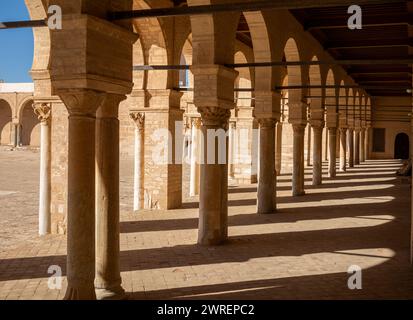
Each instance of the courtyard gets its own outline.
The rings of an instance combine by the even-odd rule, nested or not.
[[[410,186],[402,178],[396,177],[395,172],[401,165],[398,160],[369,160],[330,179],[318,187],[311,186],[311,167],[306,167],[306,195],[298,198],[291,197],[291,174],[278,176],[277,187],[278,212],[272,215],[256,214],[256,185],[234,186],[229,188],[229,242],[222,246],[206,247],[197,245],[198,211],[198,199],[184,196],[183,209],[133,212],[133,159],[124,157],[121,161],[120,190],[120,206],[121,210],[120,237],[121,252],[120,262],[123,285],[129,299],[413,299],[413,276],[409,259],[410,225]],[[38,199],[39,153],[28,150],[14,151],[0,150],[0,299],[63,299],[66,286],[64,277],[61,290],[50,290],[48,268],[53,265],[61,267],[65,277],[66,272],[66,237],[61,235],[38,236]],[[349,290],[347,284],[349,277],[348,268],[354,264],[362,268],[363,290]],[[188,169],[184,168],[184,195],[188,194],[187,189]],[[328,171],[325,163],[322,171]]]

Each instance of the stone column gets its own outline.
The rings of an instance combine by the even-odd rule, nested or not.
[[[191,146],[190,179],[190,196],[195,196],[199,195],[200,181],[200,136],[201,122],[200,118],[193,119],[192,128],[192,136],[191,140],[192,140]]]
[[[124,295],[124,291],[121,285],[120,266],[120,235],[119,222],[120,218],[119,197],[119,126],[118,113],[119,103],[127,96],[111,94],[106,96],[105,100],[97,112],[96,131],[96,273],[95,282],[96,294],[98,299],[121,299]]]
[[[51,170],[51,130],[50,125],[51,105],[47,103],[40,103],[33,106],[34,111],[41,123],[40,157],[40,178],[39,201],[39,235],[43,236],[51,233],[51,213],[50,209],[51,197],[51,178],[50,174]]]
[[[235,158],[236,157],[235,152],[235,143],[236,123],[234,122],[230,122],[229,125],[229,129],[228,134],[229,138],[228,155],[229,177],[234,178]]]
[[[17,146],[21,146],[22,142],[21,140],[22,126],[20,123],[17,127],[17,131],[16,144]]]
[[[203,107],[198,109],[201,114],[202,122],[202,132],[204,141],[203,146],[203,157],[201,167],[200,201],[199,208],[200,213],[199,222],[199,230],[198,243],[202,245],[217,245],[226,241],[228,234],[228,209],[227,205],[228,199],[228,163],[227,159],[228,151],[228,139],[225,134],[225,139],[214,139],[208,138],[208,132],[211,137],[218,130],[228,130],[229,121],[231,113],[229,109],[217,107]],[[219,152],[224,153],[225,159],[225,163],[219,163]],[[213,159],[210,158],[214,155]]]
[[[350,128],[349,127],[347,134],[348,139],[347,139],[349,155],[348,154],[349,160],[349,167],[352,168],[354,167],[354,129]]]
[[[370,132],[371,132],[369,127],[366,127],[365,136],[365,158],[367,161],[370,157]]]
[[[277,175],[281,174],[282,166],[282,136],[283,128],[283,124],[281,121],[276,124],[276,143],[275,162],[275,168]]]
[[[360,129],[356,129],[355,131],[354,138],[354,163],[355,165],[359,165],[360,163]]]
[[[332,178],[336,177],[336,160],[337,144],[336,146],[337,140],[337,128],[335,127],[330,127],[329,129],[328,127],[329,139],[329,177]]]
[[[329,135],[328,130],[326,127],[325,134],[325,159],[323,160],[328,161],[329,153]]]
[[[340,128],[340,172],[346,172],[347,168],[347,159],[346,161],[347,155],[346,157],[347,149],[347,128]]]
[[[307,144],[307,158],[306,160],[307,166],[311,166],[311,149],[312,141],[311,132],[312,130],[311,125],[308,125],[308,129]]]
[[[18,128],[19,124],[17,119],[14,119],[12,123],[11,132],[10,143],[13,148],[16,148],[14,147],[18,146],[17,138],[18,132]]]
[[[293,196],[301,196],[305,194],[304,187],[304,140],[305,124],[292,124],[293,129],[294,133],[293,142],[293,169],[292,186],[292,190]]]
[[[95,145],[96,111],[103,101],[105,95],[92,90],[82,89],[72,89],[59,95],[69,111],[68,182],[68,203],[67,226],[67,288],[65,299],[70,300],[87,300],[96,299],[94,283],[95,273]]]
[[[365,162],[366,158],[365,157],[365,130],[366,129],[362,128],[360,134],[360,162]]]
[[[259,149],[258,190],[257,203],[257,212],[260,214],[267,214],[274,213],[276,209],[276,183],[275,160],[275,129],[276,121],[273,119],[259,119],[259,134],[260,138]]]
[[[130,114],[131,119],[135,122],[135,135],[134,158],[134,200],[133,205],[134,211],[136,211],[144,209],[144,134],[145,114],[141,112],[131,111]]]
[[[312,183],[314,186],[321,185],[322,183],[322,142],[323,126],[318,125],[314,125],[312,126],[313,136],[313,141],[314,139],[313,146],[313,179]]]

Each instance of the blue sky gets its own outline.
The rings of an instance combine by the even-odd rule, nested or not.
[[[0,80],[4,80],[6,82],[32,82],[32,80],[28,73],[31,69],[33,58],[33,34],[31,29],[26,28],[24,29],[20,29],[0,30]],[[30,20],[27,10],[25,6],[24,0],[0,0],[0,22],[26,20]]]

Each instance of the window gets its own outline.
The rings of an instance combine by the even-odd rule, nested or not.
[[[383,128],[374,128],[373,131],[373,152],[385,152],[385,129]]]

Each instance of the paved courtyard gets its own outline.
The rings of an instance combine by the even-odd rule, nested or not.
[[[401,164],[397,161],[369,161],[333,179],[327,179],[322,187],[311,187],[311,168],[307,169],[307,194],[300,198],[291,198],[291,175],[279,176],[278,187],[279,211],[273,215],[255,215],[256,186],[231,187],[229,193],[229,229],[230,241],[224,246],[209,248],[197,246],[197,200],[185,197],[184,209],[166,212],[148,211],[132,214],[132,160],[122,160],[121,179],[121,267],[124,287],[130,299],[361,299],[375,298],[413,299],[413,270],[409,261],[410,221],[410,186],[393,174]],[[39,154],[31,151],[4,151],[0,152],[0,299],[60,299],[64,296],[65,280],[61,290],[49,290],[47,269],[52,265],[61,266],[65,275],[66,241],[64,236],[37,237],[37,211]],[[352,264],[363,268],[363,289],[354,291],[347,289],[348,269]]]

